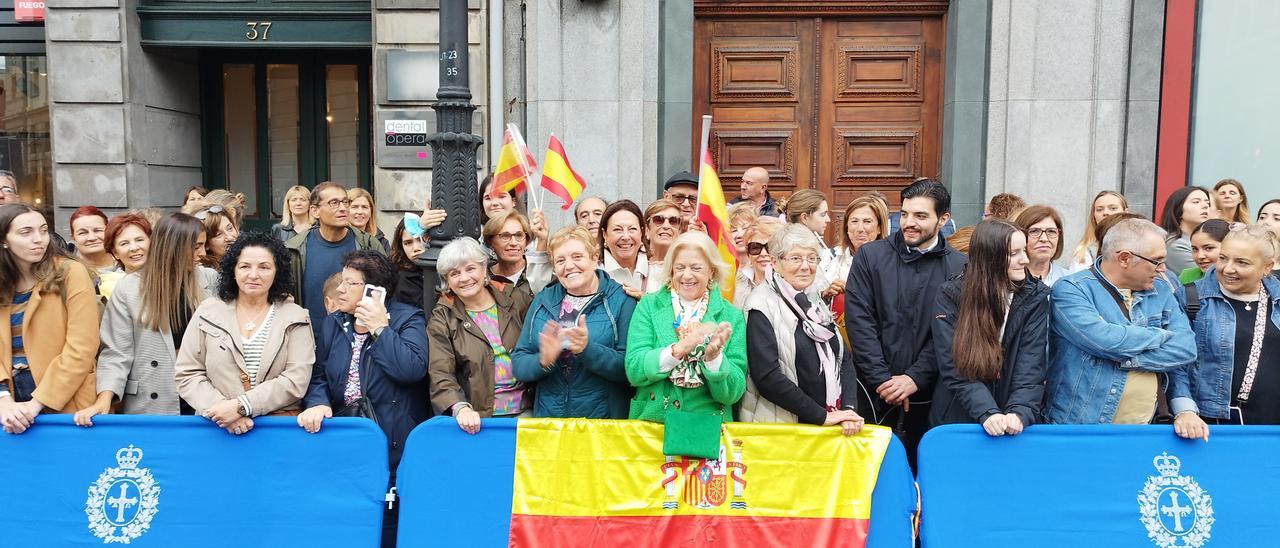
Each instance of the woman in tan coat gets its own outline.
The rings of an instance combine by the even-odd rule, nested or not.
[[[518,416],[532,407],[533,398],[526,385],[515,378],[510,353],[516,346],[530,301],[528,291],[503,292],[489,284],[486,250],[474,239],[463,238],[452,242],[441,251],[438,266],[445,295],[436,306],[427,327],[430,349],[428,362],[431,401],[437,412],[454,416],[462,430],[473,434],[479,431],[481,417]]]
[[[45,411],[72,413],[91,404],[96,394],[94,372],[95,356],[98,349],[98,301],[92,276],[86,266],[65,256],[51,241],[48,225],[42,214],[24,204],[0,205],[0,234],[4,238],[0,250],[0,319],[0,379],[0,422],[7,433],[22,433],[33,424],[37,415]]]
[[[301,400],[308,387],[315,358],[315,345],[307,311],[287,299],[292,290],[288,253],[280,241],[266,234],[251,232],[243,235],[231,245],[221,263],[217,298],[209,298],[197,308],[183,338],[175,365],[178,395],[198,413],[235,435],[243,434],[253,427],[252,417],[271,414],[298,415]]]

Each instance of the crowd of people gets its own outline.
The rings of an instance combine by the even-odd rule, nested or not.
[[[475,435],[487,417],[570,417],[647,420],[666,424],[671,445],[700,456],[723,421],[794,423],[834,427],[851,436],[868,423],[892,427],[912,459],[923,432],[936,425],[973,422],[992,436],[1017,435],[1032,424],[1171,424],[1179,437],[1207,439],[1211,425],[1280,423],[1280,369],[1270,365],[1280,353],[1279,199],[1265,202],[1252,219],[1243,185],[1227,178],[1211,189],[1189,186],[1172,193],[1157,223],[1131,211],[1121,193],[1101,191],[1084,210],[1084,237],[1070,250],[1061,213],[1005,193],[993,197],[975,226],[955,227],[946,186],[923,178],[902,189],[897,205],[876,191],[854,199],[835,217],[829,195],[807,188],[776,200],[765,168],[747,169],[728,215],[738,265],[725,264],[695,213],[698,178],[684,171],[665,181],[663,196],[646,205],[587,196],[576,203],[573,225],[552,231],[541,211],[524,212],[517,196],[480,185],[481,239],[455,238],[438,253],[439,287],[425,287],[422,257],[430,229],[447,221],[443,209],[403,215],[389,239],[377,226],[377,208],[369,192],[331,182],[285,192],[280,223],[267,232],[243,231],[244,195],[193,187],[180,212],[137,211],[109,217],[93,205],[74,210],[64,243],[42,214],[6,193],[0,209],[0,307],[10,318],[0,330],[0,423],[10,435],[25,432],[42,413],[71,413],[82,427],[103,413],[200,416],[235,436],[252,431],[255,417],[285,414],[313,434],[332,416],[366,417],[386,432],[392,475],[412,427],[434,415],[452,415],[462,431]],[[435,309],[424,310],[424,296],[438,291]],[[721,294],[732,274],[736,292]]]

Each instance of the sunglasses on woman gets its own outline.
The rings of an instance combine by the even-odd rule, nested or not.
[[[650,224],[657,226],[667,225],[675,227],[678,227],[681,219],[678,215],[671,216],[657,215],[650,216]]]

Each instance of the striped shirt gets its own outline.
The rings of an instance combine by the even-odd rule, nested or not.
[[[29,368],[29,366],[25,352],[23,337],[23,324],[26,306],[33,292],[27,291],[14,296],[10,309],[10,327],[12,342],[12,366],[13,370]]]
[[[244,341],[245,370],[250,380],[250,385],[256,387],[258,372],[260,368],[262,355],[273,321],[276,307],[272,304],[263,322],[248,340]]]

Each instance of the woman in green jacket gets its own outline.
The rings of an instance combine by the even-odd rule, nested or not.
[[[744,393],[747,364],[744,315],[720,295],[718,284],[723,283],[728,271],[710,238],[704,232],[690,231],[677,238],[668,251],[663,267],[667,283],[662,289],[641,299],[631,320],[625,362],[627,378],[638,390],[630,405],[629,418],[663,423],[668,409],[719,415],[722,422],[734,421],[733,407]]]

